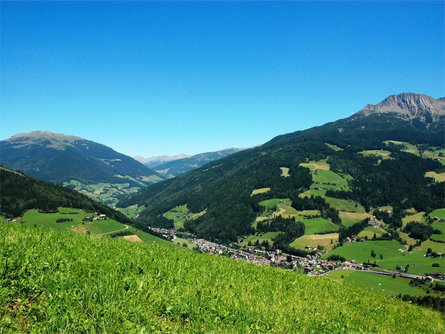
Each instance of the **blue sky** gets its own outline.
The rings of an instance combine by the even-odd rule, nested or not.
[[[445,95],[445,69],[444,2],[381,1],[377,2],[193,2],[5,2],[1,1],[0,139],[5,139],[16,133],[43,130],[75,135],[99,142],[131,156],[205,152],[231,147],[248,147],[263,143],[277,135],[311,127],[348,116],[364,107],[368,103],[376,103],[389,95],[404,92],[420,92],[437,98]]]

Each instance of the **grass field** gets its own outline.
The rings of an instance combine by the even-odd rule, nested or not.
[[[317,196],[325,198],[326,190],[321,190],[311,189],[309,190],[299,194],[299,197],[303,198],[306,197],[310,197],[312,196],[317,197]],[[312,184],[311,187],[313,186]]]
[[[357,213],[366,213],[365,209],[360,204],[353,201],[349,201],[347,200],[329,197],[325,197],[326,202],[330,204],[330,206],[340,211],[354,212]]]
[[[311,235],[305,235],[294,240],[290,245],[292,247],[296,249],[305,249],[306,245],[313,248],[319,246],[323,246],[326,250],[330,250],[338,241],[338,233],[329,233],[331,234]]]
[[[425,273],[438,272],[436,271],[445,272],[445,267],[432,267],[433,262],[434,263],[440,262],[441,260],[437,258],[425,257],[426,250],[425,246],[417,247],[410,254],[406,251],[402,252],[398,250],[400,249],[404,250],[406,248],[395,240],[385,241],[377,240],[377,241],[370,240],[363,242],[356,242],[346,243],[341,247],[334,249],[323,256],[326,258],[332,254],[337,254],[343,256],[349,260],[356,260],[358,264],[369,261],[374,262],[379,266],[386,269],[395,270],[396,266],[404,266],[409,265],[408,273],[424,275]],[[376,257],[372,258],[371,254],[372,249],[376,253]],[[382,254],[383,259],[380,259],[380,254]]]
[[[406,215],[406,216],[402,218],[402,223],[404,228],[409,222],[415,221],[413,222],[419,222],[424,223],[426,222],[425,217],[425,212],[420,212],[410,215]]]
[[[244,246],[248,245],[249,241],[252,245],[258,240],[260,244],[261,243],[264,241],[267,241],[271,244],[269,245],[273,245],[273,241],[272,239],[276,237],[279,234],[283,232],[267,232],[262,234],[256,235],[250,235],[242,242]]]
[[[358,234],[358,237],[363,238],[367,237],[368,239],[372,239],[374,236],[375,233],[376,237],[379,237],[385,233],[387,233],[382,228],[378,228],[372,227],[368,226],[370,227],[367,227],[362,231]]]
[[[370,217],[370,215],[366,213],[349,212],[343,211],[339,211],[339,216],[341,220],[343,225],[347,227],[352,226],[352,225],[365,219]]]
[[[22,216],[26,224],[39,227],[49,228],[59,230],[71,229],[76,231],[85,233],[88,232],[95,234],[100,234],[120,230],[125,228],[125,225],[112,219],[102,220],[97,220],[86,222],[82,221],[86,216],[94,217],[94,213],[89,213],[79,209],[64,208],[60,208],[58,213],[40,213],[36,210],[29,210]],[[57,219],[74,219],[71,221],[56,223]]]
[[[84,194],[93,199],[106,204],[111,205],[116,205],[120,196],[129,194],[137,192],[141,187],[146,186],[138,180],[132,179],[134,181],[140,183],[140,186],[132,186],[129,182],[124,182],[124,178],[122,183],[107,183],[85,184],[77,180],[72,180],[69,182],[65,182],[64,185],[75,190]],[[159,180],[153,179],[154,182],[161,181]]]
[[[339,230],[339,226],[323,218],[319,217],[319,218],[304,219],[300,218],[298,220],[302,222],[305,226],[305,234],[307,235],[319,233],[335,232]]]
[[[339,147],[338,146],[333,144],[325,143],[328,147],[335,151],[342,151],[343,149]]]
[[[346,188],[348,185],[347,181],[343,178],[337,174],[329,170],[317,170],[312,176],[314,182],[324,184],[331,184],[336,185],[340,187]]]
[[[198,247],[197,246],[191,242],[186,239],[181,238],[177,237],[173,240],[172,239],[172,243],[182,247],[190,249],[194,249]]]
[[[280,167],[281,171],[281,176],[284,177],[288,177],[290,176],[289,172],[289,168],[285,167]]]
[[[426,251],[429,247],[430,248],[435,252],[445,254],[445,243],[435,242],[431,240],[426,240],[421,244],[421,248]],[[438,257],[437,262],[442,262],[443,266],[445,266],[445,260],[439,258]]]
[[[365,150],[358,153],[361,154],[364,156],[375,156],[379,157],[384,160],[393,159],[390,155],[392,153],[386,150]]]
[[[432,235],[431,235],[430,239],[436,241],[440,242],[445,243],[445,234],[434,234]]]
[[[434,229],[441,231],[442,234],[445,234],[445,222],[443,221],[436,221],[432,223],[431,226]]]
[[[145,243],[155,243],[167,246],[173,246],[173,244],[168,241],[164,240],[145,232],[130,226],[127,226],[112,219],[103,220],[85,221],[82,219],[88,216],[93,217],[94,213],[86,212],[80,209],[66,208],[59,208],[57,213],[40,213],[36,210],[28,210],[23,217],[26,226],[38,227],[40,228],[58,230],[69,230],[75,232],[82,233],[101,234],[116,231],[127,230],[135,234]],[[57,223],[56,220],[60,218],[65,218],[74,219],[72,221]]]
[[[435,171],[425,172],[425,177],[433,178],[435,181],[436,182],[440,183],[441,182],[445,182],[445,172],[439,173],[433,172]]]
[[[444,219],[445,221],[445,208],[440,208],[442,209],[437,209],[433,211],[429,214],[429,217],[433,218],[436,217],[442,219]]]
[[[255,195],[269,192],[271,189],[272,188],[264,187],[266,188],[261,188],[255,189],[252,191],[251,196],[254,196]]]
[[[417,242],[417,240],[413,238],[410,237],[407,233],[403,232],[399,232],[399,234],[400,238],[406,241],[408,246],[411,245],[415,245]]]
[[[274,207],[278,207],[279,204],[285,204],[289,205],[291,204],[291,200],[288,198],[271,198],[273,199],[264,200],[258,203],[259,205],[264,207],[266,210],[270,210],[274,208]]]
[[[328,162],[327,164],[327,159],[322,159],[324,160],[314,161],[310,161],[306,163],[300,163],[299,166],[307,168],[309,168],[311,172],[315,172],[317,170],[321,170],[328,171],[330,170],[330,166]]]
[[[173,220],[175,229],[183,228],[185,220],[192,220],[197,218],[205,214],[206,210],[203,211],[198,213],[194,213],[190,212],[186,205],[181,205],[183,206],[178,206],[173,208],[167,212],[162,215],[166,218]]]
[[[11,224],[0,224],[0,246],[1,256],[0,267],[2,288],[0,292],[0,332],[11,333],[256,333],[440,333],[445,332],[445,324],[440,313],[404,302],[368,289],[332,282],[324,278],[316,278],[281,269],[256,265],[189,251],[178,247],[166,247],[127,242],[122,239],[101,238],[60,231],[37,229]]]
[[[119,208],[117,209],[124,213],[127,217],[132,218],[136,218],[140,213],[142,211],[146,208],[145,207],[144,205],[140,206],[137,204],[124,208]]]
[[[424,290],[409,285],[410,279],[398,277],[393,278],[390,276],[382,275],[350,270],[338,270],[329,273],[324,277],[326,277],[335,281],[365,288],[369,290],[391,295],[406,294],[413,296],[423,296],[427,294]]]

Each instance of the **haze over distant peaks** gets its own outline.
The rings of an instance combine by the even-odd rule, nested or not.
[[[382,114],[387,113],[392,113],[399,117],[410,120],[413,119],[418,119],[424,122],[438,121],[441,117],[445,116],[445,98],[434,99],[434,98],[426,95],[413,93],[402,93],[397,95],[392,95],[375,105],[371,104],[366,105],[363,109],[356,114],[359,116],[368,116],[374,113],[378,113]]]
[[[156,156],[148,157],[139,156],[135,156],[134,159],[142,163],[148,167],[152,168],[164,163],[180,159],[191,157],[192,155],[182,153],[180,154],[171,156],[167,155]]]

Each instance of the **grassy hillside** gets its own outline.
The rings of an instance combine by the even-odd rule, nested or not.
[[[316,333],[372,332],[391,333],[444,333],[445,325],[441,313],[418,307],[369,290],[339,284],[323,278],[314,278],[284,270],[258,266],[181,249],[130,243],[120,240],[75,234],[63,231],[52,231],[2,223],[0,227],[0,273],[0,306],[0,332],[102,332],[125,333],[137,332],[222,333],[293,333],[297,332]]]

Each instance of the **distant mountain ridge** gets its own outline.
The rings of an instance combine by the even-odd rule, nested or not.
[[[135,156],[134,159],[140,162],[150,168],[154,168],[161,164],[171,161],[187,158],[193,156],[186,154],[183,153],[181,154],[171,156],[167,155],[155,156],[147,158],[142,156]]]
[[[154,169],[161,174],[168,178],[174,177],[185,173],[189,171],[202,166],[210,162],[223,158],[232,154],[244,150],[240,148],[228,148],[230,149],[219,150],[221,151],[209,152],[203,153],[180,159],[177,159],[155,166]]]
[[[75,180],[88,184],[101,182],[118,183],[126,182],[138,186],[144,186],[163,179],[161,175],[138,162],[132,158],[117,152],[107,146],[75,136],[54,133],[47,131],[34,131],[34,132],[18,134],[0,142],[0,163],[9,168],[22,171],[30,175],[46,181],[57,183],[69,182]]]

